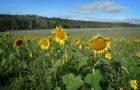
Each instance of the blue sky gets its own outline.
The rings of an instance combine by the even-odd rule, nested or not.
[[[49,18],[54,17],[66,19],[78,20],[93,21],[113,22],[122,22],[135,23],[140,24],[140,9],[139,11],[140,5],[139,7],[140,0],[0,0],[0,14],[7,14],[18,15],[35,14],[35,15],[49,17]]]

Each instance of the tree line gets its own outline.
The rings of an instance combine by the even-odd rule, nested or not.
[[[72,20],[66,19],[54,18],[56,17],[51,18],[35,15],[14,15],[4,14],[0,14],[0,31],[15,30],[25,30],[42,29],[51,29],[61,25],[64,28],[105,28],[122,27],[136,27],[139,25],[127,23],[121,22],[102,22],[88,21]]]

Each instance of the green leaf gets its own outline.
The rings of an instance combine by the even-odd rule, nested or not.
[[[103,59],[102,60],[103,62],[108,65],[111,65],[111,62],[109,60]]]
[[[84,81],[82,81],[80,76],[76,76],[76,78],[74,74],[70,73],[69,75],[67,74],[62,76],[62,80],[65,85],[67,86],[67,90],[76,90],[77,89],[84,84]]]
[[[0,48],[0,55],[3,51],[2,48],[1,50]]]
[[[27,65],[25,61],[22,61],[22,65],[24,69],[28,66]]]
[[[55,72],[56,72],[57,68],[57,67],[61,66],[61,60],[57,60],[55,64],[53,66],[52,71]]]
[[[74,74],[70,73],[69,75],[67,74],[62,76],[62,80],[65,85],[67,86],[72,83],[72,82],[74,79]]]
[[[12,52],[9,56],[9,60],[16,58],[15,57],[15,56]]]
[[[6,60],[7,59],[2,59],[2,66],[5,64]]]
[[[78,68],[82,67],[83,65],[87,65],[87,63],[88,57],[82,57],[79,61],[79,67]]]
[[[114,90],[116,89],[112,88],[110,84],[109,85],[107,89],[108,90]]]
[[[76,77],[71,84],[67,86],[67,90],[76,90],[77,89],[84,84],[84,81],[82,81],[80,76],[76,76]]]
[[[86,83],[88,84],[93,88],[95,89],[93,90],[100,90],[100,88],[99,83],[102,78],[100,74],[100,70],[99,69],[95,71],[94,74],[92,74],[88,73],[85,78]]]
[[[71,54],[80,58],[83,56],[78,52],[73,50],[72,50],[71,49]]]
[[[51,54],[47,52],[47,53],[44,54],[45,57],[47,57]]]
[[[55,87],[54,90],[61,90],[61,88],[59,87]]]

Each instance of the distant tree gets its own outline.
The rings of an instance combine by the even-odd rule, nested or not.
[[[53,17],[53,18],[44,17],[36,15],[29,15],[31,14],[25,15],[14,15],[4,14],[0,14],[0,31],[14,30],[31,29],[49,29],[57,27],[55,26],[60,26],[60,25],[65,28],[100,28],[117,27],[136,27],[140,26],[140,25],[133,24],[121,22],[117,23],[107,22],[100,22],[86,21],[74,20],[62,19]]]

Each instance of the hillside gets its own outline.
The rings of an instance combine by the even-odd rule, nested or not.
[[[122,27],[136,27],[140,26],[140,25],[127,23],[121,22],[100,22],[86,21],[74,20],[62,19],[53,17],[53,18],[44,17],[35,15],[14,15],[0,14],[0,32],[10,30],[21,30],[25,29],[23,30],[36,29],[48,29],[55,28],[55,27],[60,25],[64,28],[105,28]]]

